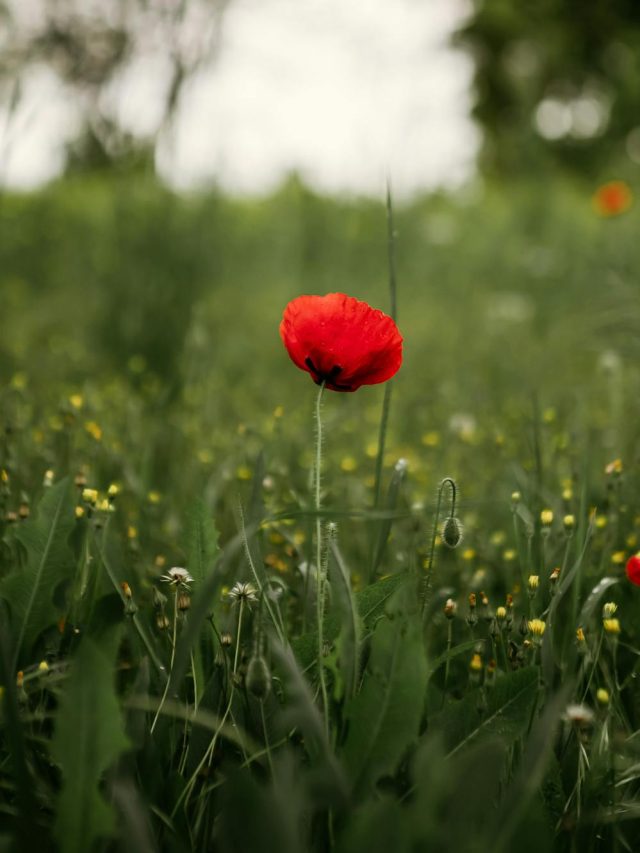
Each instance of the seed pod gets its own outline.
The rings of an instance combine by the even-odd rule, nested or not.
[[[191,605],[191,598],[189,594],[185,592],[180,592],[177,599],[177,607],[180,612],[184,612],[190,609]]]
[[[451,516],[444,521],[441,533],[441,537],[444,544],[451,549],[456,548],[462,540],[463,535],[462,524],[455,516]]]
[[[261,702],[267,698],[271,688],[271,675],[265,659],[262,655],[254,655],[251,659],[248,665],[245,681],[246,686],[250,693]]]

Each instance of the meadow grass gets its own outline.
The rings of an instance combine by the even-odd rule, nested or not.
[[[390,312],[388,219],[383,203],[323,199],[293,180],[267,200],[239,202],[214,193],[182,198],[153,184],[83,179],[0,200],[0,414],[1,797],[0,830],[5,849],[225,851],[634,850],[640,830],[637,667],[640,653],[640,593],[624,576],[625,561],[640,547],[638,460],[639,329],[637,211],[606,221],[594,215],[587,190],[560,183],[417,199],[394,210],[398,323],[405,340],[405,362],[393,384],[322,396],[322,477],[317,477],[319,397],[309,377],[291,365],[277,332],[286,302],[301,293],[343,291]]]

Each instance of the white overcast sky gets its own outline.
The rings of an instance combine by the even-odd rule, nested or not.
[[[435,186],[456,186],[471,174],[479,136],[469,119],[471,64],[468,58],[448,45],[449,36],[469,8],[466,0],[234,0],[224,21],[222,48],[215,62],[190,81],[184,93],[173,134],[159,146],[158,163],[161,174],[176,187],[193,188],[214,181],[234,192],[253,193],[270,190],[293,168],[319,190],[380,194],[387,175],[400,195]],[[46,68],[39,68],[25,82],[25,97],[8,131],[0,121],[0,180],[13,186],[32,187],[54,176],[60,168],[64,142],[77,127],[77,112],[55,77]],[[154,128],[164,82],[161,58],[150,56],[133,68],[113,93],[121,121],[136,132]]]

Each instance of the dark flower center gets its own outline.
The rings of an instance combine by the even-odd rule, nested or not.
[[[305,363],[313,375],[313,380],[317,385],[326,384],[334,389],[347,391],[351,390],[351,385],[341,385],[334,381],[342,371],[344,369],[339,365],[334,365],[328,373],[322,372],[316,368],[311,358],[307,356]]]

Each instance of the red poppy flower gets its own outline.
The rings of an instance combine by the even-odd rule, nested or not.
[[[626,565],[626,575],[630,582],[636,585],[640,586],[640,553],[630,557]]]
[[[325,383],[327,388],[336,391],[353,392],[361,386],[386,382],[396,373],[402,363],[402,338],[393,319],[363,302],[341,293],[332,293],[324,296],[306,295],[296,298],[286,306],[280,328],[280,335],[293,362],[301,369],[309,372],[316,384]]]
[[[599,187],[593,197],[593,203],[596,210],[600,215],[607,217],[615,216],[625,212],[629,209],[632,203],[632,194],[628,185],[622,181],[611,181]]]

